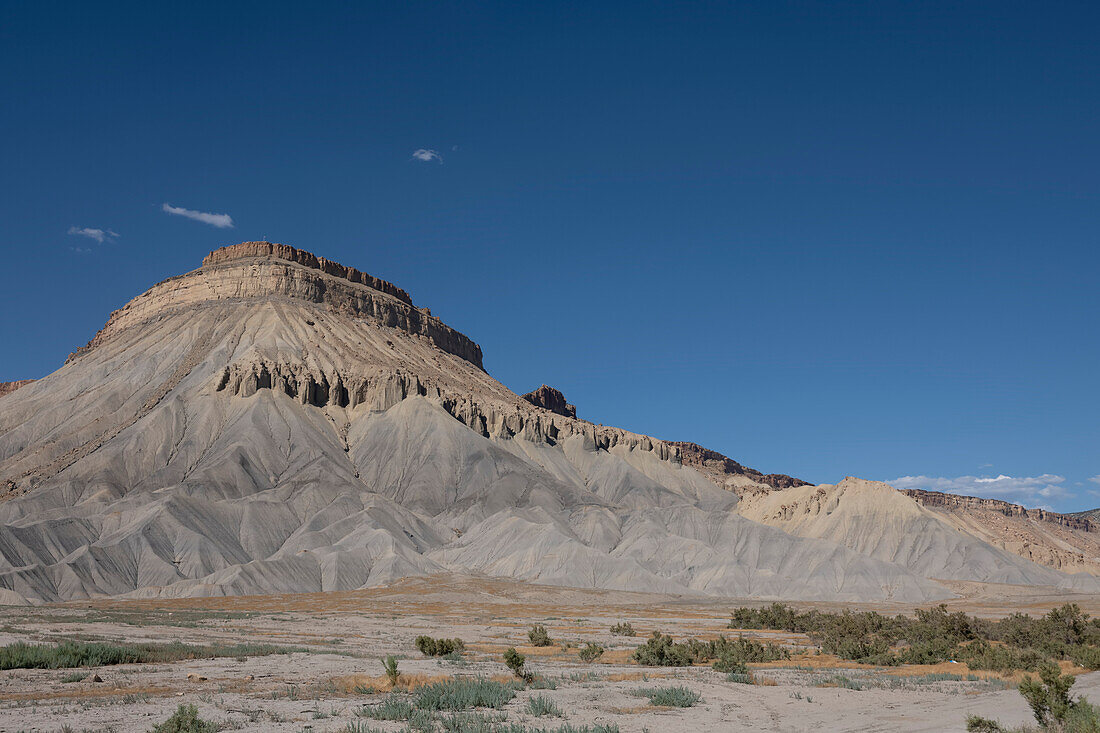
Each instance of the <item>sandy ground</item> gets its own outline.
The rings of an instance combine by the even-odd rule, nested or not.
[[[0,644],[68,638],[198,643],[260,642],[307,647],[309,652],[258,657],[209,659],[150,665],[121,665],[88,670],[102,681],[62,682],[73,670],[13,670],[0,672],[0,731],[144,731],[168,717],[180,703],[195,703],[203,717],[237,730],[338,732],[359,721],[389,732],[403,729],[403,724],[358,718],[356,710],[386,696],[361,692],[365,685],[385,686],[380,657],[391,653],[399,658],[402,686],[457,675],[507,677],[500,654],[512,645],[528,656],[528,668],[554,683],[555,689],[523,690],[502,711],[510,722],[539,727],[615,722],[623,732],[767,730],[782,731],[962,731],[967,713],[995,717],[1008,724],[1028,723],[1031,714],[1009,679],[979,671],[969,682],[965,665],[887,669],[853,665],[830,657],[796,653],[792,661],[754,666],[755,685],[732,683],[711,668],[643,668],[628,661],[631,651],[655,628],[679,638],[737,633],[726,628],[729,610],[740,602],[554,588],[504,582],[438,578],[410,580],[386,589],[331,594],[152,601],[96,601],[35,608],[0,608]],[[1017,609],[1036,614],[1068,598],[1031,589],[973,587],[968,597],[948,605],[997,616]],[[643,687],[683,684],[703,697],[693,708],[659,709],[632,693]],[[427,659],[414,650],[413,639],[419,634],[462,637],[469,649],[461,662]],[[552,699],[565,716],[535,718],[527,713],[527,699],[538,694]],[[530,647],[525,634],[531,623],[544,623],[553,639],[573,646]],[[1100,673],[1080,675],[1074,691],[1100,701]],[[588,665],[577,658],[577,648],[592,640],[609,649],[600,661]],[[799,648],[807,639],[776,632],[744,632]],[[629,620],[639,633],[634,639],[610,635],[610,624]],[[1100,596],[1071,598],[1093,613],[1100,611]],[[941,671],[962,676],[963,681],[930,681],[925,675]],[[857,683],[861,691],[834,686],[837,673]]]

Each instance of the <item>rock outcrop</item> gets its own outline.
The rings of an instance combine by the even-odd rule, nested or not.
[[[35,381],[32,378],[27,380],[22,380],[7,382],[0,382],[0,398],[14,391]]]
[[[931,507],[938,507],[968,510],[986,510],[999,513],[1009,517],[1020,517],[1053,523],[1065,527],[1086,532],[1096,531],[1097,526],[1094,519],[1089,517],[1087,513],[1069,514],[1061,514],[1040,508],[1029,509],[1019,505],[1000,500],[967,496],[919,489],[900,489],[901,492],[913,498],[923,505]]]
[[[726,477],[740,477],[754,484],[763,485],[776,489],[785,489],[799,486],[810,485],[808,482],[782,474],[764,474],[759,471],[744,466],[720,453],[703,447],[691,442],[677,441],[670,441],[670,445],[679,448],[683,463],[697,468],[710,475],[714,476],[720,485],[725,482]],[[735,482],[730,487],[742,487],[744,482]]]
[[[566,417],[576,418],[576,406],[567,403],[563,394],[558,390],[544,384],[537,389],[522,396],[524,400],[536,406]]]

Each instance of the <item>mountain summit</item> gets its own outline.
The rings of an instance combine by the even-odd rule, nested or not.
[[[779,474],[764,475],[714,453],[580,420],[558,391],[547,387],[521,398],[485,373],[480,347],[388,282],[286,245],[248,241],[212,252],[197,270],[160,282],[111,315],[106,325],[57,372],[0,396],[0,601],[55,601],[102,595],[180,596],[345,590],[383,584],[400,577],[441,573],[501,576],[559,585],[744,597],[923,602],[952,595],[936,578],[1096,588],[1093,576],[1063,574],[976,539],[884,485],[865,482],[818,488]],[[784,506],[785,491],[794,491],[795,510]],[[738,511],[748,501],[751,518]]]

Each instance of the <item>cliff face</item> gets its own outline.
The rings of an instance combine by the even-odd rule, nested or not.
[[[0,382],[0,398],[36,380],[31,379],[26,380],[22,380],[7,382]]]
[[[558,390],[544,384],[537,389],[522,396],[524,400],[536,406],[566,417],[576,418],[576,409],[574,405],[567,403],[563,394]]]
[[[710,450],[691,442],[677,441],[670,441],[669,444],[680,449],[682,462],[686,465],[698,468],[713,476],[740,476],[758,484],[764,484],[775,489],[782,489],[810,485],[808,482],[782,474],[764,474],[759,471],[746,467],[716,451]]]
[[[1049,522],[1072,529],[1090,532],[1096,529],[1096,523],[1087,517],[1062,514],[1040,509],[1028,509],[1022,506],[999,500],[974,497],[917,489],[901,489],[903,493],[915,499],[925,506],[967,510],[983,510],[997,512],[1009,517],[1020,517]]]
[[[407,292],[393,284],[357,270],[290,246],[263,241],[261,242],[248,242],[226,246],[212,252],[203,259],[203,267],[209,266],[240,259],[255,257],[270,257],[295,263],[307,268],[319,270],[329,275],[364,285],[388,294],[409,305],[413,305],[412,299]]]
[[[70,355],[68,361],[78,358],[124,330],[179,309],[235,299],[294,298],[325,305],[329,310],[365,319],[379,326],[394,328],[428,339],[434,346],[482,368],[481,348],[466,336],[444,324],[428,310],[414,307],[408,294],[396,286],[358,271],[288,246],[265,242],[249,242],[220,249],[207,256],[201,269],[160,283],[111,314],[107,323],[88,344]]]

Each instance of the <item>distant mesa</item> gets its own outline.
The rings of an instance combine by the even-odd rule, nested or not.
[[[563,393],[552,387],[544,384],[537,389],[522,396],[524,400],[536,406],[566,417],[575,418],[577,413],[574,405],[567,403]]]

